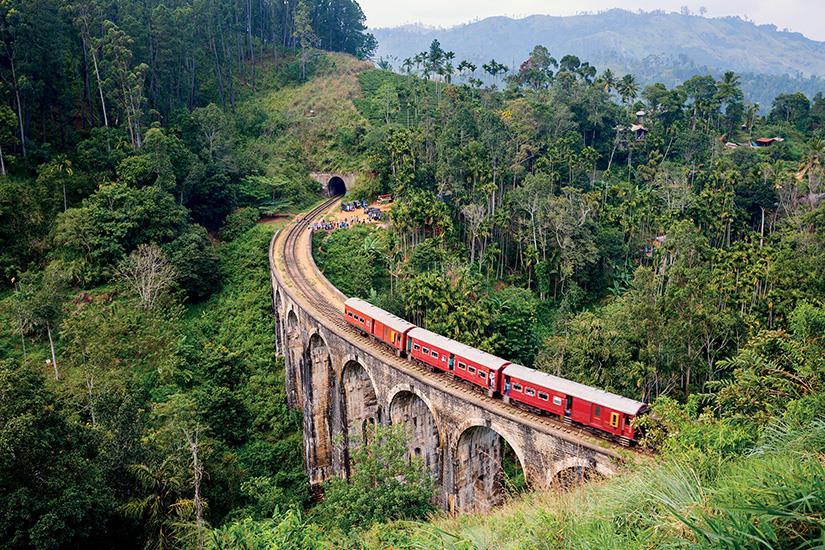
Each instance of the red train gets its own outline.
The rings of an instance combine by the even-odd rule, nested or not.
[[[361,332],[369,335],[379,340],[393,349],[397,355],[402,356],[405,352],[408,332],[417,327],[407,321],[367,302],[358,298],[349,298],[345,303],[344,317],[347,322]]]
[[[424,329],[416,327],[407,333],[407,356],[413,360],[446,372],[451,372],[457,377],[465,380],[487,391],[488,395],[493,396],[501,393],[501,372],[508,363],[503,359]]]
[[[347,322],[362,333],[369,335],[392,349],[397,355],[439,371],[449,372],[483,390],[490,396],[502,398],[506,402],[544,414],[550,414],[629,444],[637,440],[638,435],[632,424],[633,418],[647,412],[648,406],[644,403],[509,362],[501,358],[416,326],[401,318],[358,298],[349,298],[345,304],[344,315]]]

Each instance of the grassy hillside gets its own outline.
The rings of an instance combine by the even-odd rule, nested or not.
[[[268,173],[277,174],[286,158],[301,163],[306,171],[316,171],[355,170],[362,166],[362,161],[356,153],[359,138],[367,122],[356,110],[353,101],[361,96],[361,89],[358,83],[358,74],[371,68],[370,64],[344,54],[326,53],[317,61],[313,78],[304,84],[287,86],[262,93],[248,100],[248,108],[266,117],[264,132],[256,141],[255,152],[266,159]]]

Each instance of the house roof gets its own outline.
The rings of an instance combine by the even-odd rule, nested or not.
[[[647,406],[645,403],[621,396],[546,373],[515,364],[506,365],[504,374],[574,397],[582,399],[630,415],[637,415]]]
[[[403,334],[404,333],[415,327],[415,325],[401,318],[358,298],[349,298],[345,303],[345,305],[362,313],[369,316],[394,330]]]
[[[422,328],[416,327],[408,333],[408,336],[417,340],[423,343],[429,343],[453,354],[458,357],[464,358],[475,363],[496,371],[510,362],[491,354]]]

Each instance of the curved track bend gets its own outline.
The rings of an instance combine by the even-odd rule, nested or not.
[[[553,418],[538,415],[507,405],[499,400],[491,398],[442,373],[434,373],[423,367],[399,358],[387,349],[350,328],[342,318],[343,304],[347,297],[333,286],[321,273],[313,259],[310,227],[312,222],[338,205],[341,198],[337,197],[324,202],[310,211],[291,225],[275,234],[270,245],[271,264],[274,275],[295,301],[301,304],[314,317],[329,329],[358,347],[366,354],[372,355],[387,364],[406,373],[422,383],[474,403],[494,413],[564,440],[608,454],[621,461],[631,456],[645,454],[597,437],[582,429],[571,426]]]

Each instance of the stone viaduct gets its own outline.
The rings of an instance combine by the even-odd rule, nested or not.
[[[333,476],[348,476],[351,470],[350,455],[353,449],[368,440],[371,424],[404,424],[408,435],[408,455],[422,458],[438,486],[437,505],[449,510],[476,511],[488,509],[502,500],[505,482],[501,461],[507,445],[512,449],[530,487],[553,488],[567,480],[597,474],[607,476],[615,474],[629,451],[552,420],[515,409],[440,374],[431,373],[396,356],[350,329],[334,313],[342,310],[345,297],[328,283],[312,261],[308,236],[300,249],[302,258],[293,257],[284,243],[291,230],[308,234],[301,222],[273,237],[270,251],[271,275],[278,350],[285,358],[288,404],[304,413],[305,468],[314,487]],[[309,299],[308,293],[319,291],[291,277],[286,267],[302,264],[309,275],[326,294]]]

